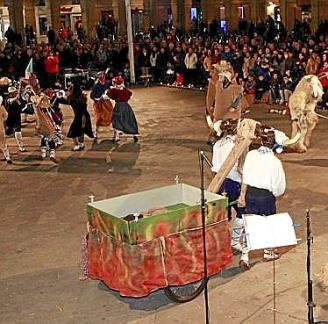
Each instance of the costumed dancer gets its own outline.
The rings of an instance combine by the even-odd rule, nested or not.
[[[63,131],[64,121],[63,114],[60,108],[60,104],[68,101],[65,98],[65,91],[63,90],[54,91],[51,89],[46,89],[45,94],[50,98],[51,106],[51,115],[54,122],[56,126],[56,146],[60,146],[63,145]]]
[[[40,147],[41,154],[41,158],[44,159],[47,157],[47,152],[49,152],[49,159],[55,163],[58,163],[58,160],[56,158],[56,139],[58,135],[56,125],[52,117],[51,105],[50,98],[45,94],[41,94],[37,101],[36,106],[36,114],[38,121],[38,134],[41,138]]]
[[[285,173],[281,162],[274,154],[273,149],[276,144],[275,134],[274,130],[265,126],[259,126],[256,131],[258,136],[261,140],[261,146],[256,150],[252,150],[247,154],[243,168],[243,176],[242,193],[239,199],[240,204],[246,206],[246,213],[266,216],[276,214],[276,198],[284,194],[286,186]],[[249,270],[249,259],[247,246],[243,246],[242,253],[240,265],[245,270]],[[278,258],[278,255],[268,250],[264,250],[264,260],[269,261]]]
[[[242,106],[243,90],[242,86],[238,85],[237,83],[233,83],[234,74],[232,69],[228,63],[224,63],[222,60],[218,69],[219,69],[218,80],[216,83],[215,106],[214,111],[214,122],[219,120],[232,119],[237,119],[241,118]]]
[[[6,136],[4,124],[7,119],[8,115],[7,111],[6,110],[3,105],[3,98],[4,97],[0,96],[0,147],[3,153],[5,161],[9,164],[13,163],[12,162],[10,156],[10,154],[8,148],[6,144]]]
[[[18,147],[21,152],[25,152],[26,150],[24,146],[22,134],[21,129],[21,122],[22,102],[19,94],[20,90],[13,86],[8,88],[8,97],[6,103],[6,107],[8,114],[6,125],[6,135],[10,136],[10,135],[14,134]]]
[[[35,94],[31,85],[27,85],[25,88],[23,93],[21,97],[22,101],[22,114],[23,118],[22,123],[33,123],[34,121],[35,120],[30,120],[29,121],[28,116],[33,116],[35,113],[34,108],[36,100]]]
[[[227,119],[227,120],[222,121],[218,134],[221,138],[216,142],[213,148],[212,169],[214,173],[218,172],[231,152],[235,145],[235,139],[237,131],[238,120]],[[224,181],[218,193],[227,196],[229,205],[228,208],[228,219],[231,220],[232,218],[232,207],[234,208],[237,214],[235,219],[242,219],[242,215],[244,212],[244,208],[238,207],[237,202],[240,195],[241,185],[241,176],[238,170],[238,162],[236,162]],[[241,250],[241,246],[236,245],[232,243],[232,247]],[[232,238],[233,241],[233,235]]]
[[[73,151],[80,151],[85,148],[84,139],[84,134],[91,138],[95,138],[92,129],[91,119],[89,113],[87,109],[87,97],[83,93],[79,85],[75,83],[70,87],[67,98],[67,102],[72,108],[74,112],[74,118],[68,132],[67,137],[73,139],[74,143]]]
[[[125,87],[124,83],[124,79],[120,76],[114,78],[112,82],[113,86],[107,91],[107,95],[116,102],[113,112],[112,124],[115,133],[114,137],[115,141],[119,141],[119,136],[123,134],[128,134],[133,135],[134,142],[138,142],[138,127],[134,112],[128,102],[132,95],[132,92]]]
[[[90,96],[94,103],[94,110],[96,127],[95,136],[96,140],[99,136],[99,131],[100,127],[109,127],[112,121],[113,107],[109,97],[106,95],[106,91],[108,88],[108,84],[106,81],[106,76],[105,72],[101,72],[98,74],[98,78],[91,92]]]

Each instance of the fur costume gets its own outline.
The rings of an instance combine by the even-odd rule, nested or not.
[[[306,152],[309,147],[312,133],[318,121],[318,117],[315,111],[316,106],[323,96],[323,88],[319,79],[313,75],[307,75],[301,79],[289,100],[289,106],[292,124],[292,137],[294,137],[299,131],[301,135],[299,141],[291,147],[292,149],[301,153]]]

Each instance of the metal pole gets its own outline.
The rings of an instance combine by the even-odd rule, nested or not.
[[[307,270],[308,292],[308,323],[310,324],[314,324],[314,314],[313,310],[315,306],[313,299],[313,290],[311,272],[311,251],[313,240],[313,238],[311,228],[311,218],[310,211],[308,208],[306,212],[307,232]]]
[[[276,305],[276,273],[275,260],[273,260],[273,323],[276,324],[276,310],[277,312]]]
[[[201,184],[201,205],[202,225],[202,229],[203,251],[203,255],[204,277],[205,285],[204,289],[205,307],[205,323],[208,324],[210,323],[209,314],[209,307],[208,284],[208,278],[207,261],[206,238],[206,217],[207,213],[205,193],[205,179],[204,167],[205,155],[203,151],[199,151],[200,158],[200,162]]]
[[[131,84],[135,84],[135,76],[134,57],[134,50],[133,37],[132,26],[131,7],[131,0],[125,0],[126,17],[127,25],[127,32],[128,40],[129,52],[130,72],[130,80]]]

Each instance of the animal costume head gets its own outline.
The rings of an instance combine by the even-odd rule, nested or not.
[[[223,87],[226,88],[232,83],[233,75],[234,75],[232,66],[231,65],[228,61],[223,60],[218,64],[214,65],[215,69],[217,70],[218,76],[218,80],[223,83]]]
[[[303,80],[301,80],[299,84],[300,86],[303,85],[303,87],[306,81],[307,85],[307,88],[310,87],[310,91],[312,92],[312,97],[318,101],[320,101],[321,100],[324,93],[322,85],[318,77],[312,75],[308,75],[303,78]],[[303,84],[300,83],[302,82]]]

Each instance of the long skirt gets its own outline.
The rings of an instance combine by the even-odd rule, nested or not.
[[[112,121],[113,107],[111,101],[109,100],[99,99],[101,100],[96,100],[95,99],[94,104],[95,122],[97,127],[109,127]]]
[[[138,127],[136,119],[133,111],[129,104],[125,102],[117,102],[115,105],[113,112],[112,125],[114,129],[122,132],[126,134],[138,135]]]
[[[67,134],[68,139],[69,138],[76,138],[81,136],[85,134],[86,135],[90,138],[94,138],[94,133],[93,135],[91,120],[90,116],[88,112],[84,112],[83,114],[76,115],[71,125]]]

